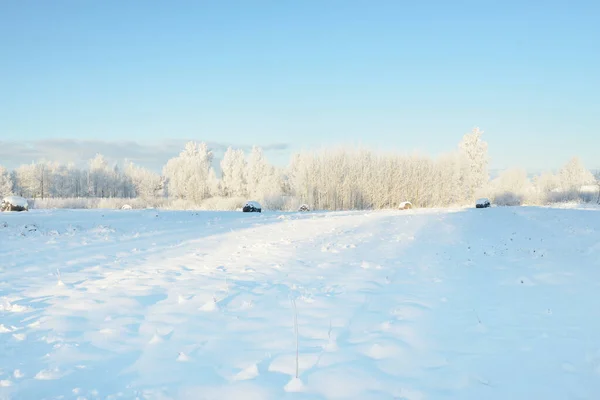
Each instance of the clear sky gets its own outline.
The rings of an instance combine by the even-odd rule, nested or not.
[[[82,156],[96,147],[116,157],[149,158],[161,163],[186,139],[212,142],[215,146],[259,144],[273,149],[267,154],[275,162],[284,163],[293,150],[324,145],[361,144],[377,149],[438,154],[453,150],[463,134],[479,125],[489,145],[493,168],[517,166],[533,169],[556,169],[574,155],[580,156],[589,168],[600,168],[600,2],[596,1],[249,1],[139,1],[19,0],[0,3],[0,165],[40,156]]]

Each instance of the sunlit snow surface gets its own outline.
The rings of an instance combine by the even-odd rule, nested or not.
[[[407,399],[599,399],[600,389],[600,212],[595,210],[496,207],[488,209],[429,210],[320,213],[266,213],[68,210],[0,214],[0,399]],[[299,376],[296,380],[296,349],[292,298],[297,306],[299,341]]]

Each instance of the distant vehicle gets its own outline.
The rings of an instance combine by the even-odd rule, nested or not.
[[[121,209],[124,210],[132,210],[132,206],[127,204],[126,204],[124,205],[123,205]]]
[[[256,212],[261,213],[261,206],[258,202],[254,201],[249,201],[247,202],[246,202],[242,210],[244,212]]]
[[[310,207],[306,204],[304,204],[300,206],[298,210],[300,212],[306,212],[310,211]]]
[[[5,211],[28,211],[29,206],[27,201],[25,198],[18,196],[8,196],[4,198],[0,204],[0,211],[4,212]]]
[[[402,210],[412,209],[413,207],[412,203],[408,201],[404,201],[406,202],[401,202],[399,205],[399,209]]]
[[[478,199],[476,203],[476,208],[487,208],[491,206],[489,199],[485,198],[480,198],[482,199]]]

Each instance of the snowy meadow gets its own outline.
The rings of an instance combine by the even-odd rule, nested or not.
[[[525,207],[495,207],[487,209],[470,208],[294,213],[268,212],[261,214],[150,210],[33,210],[27,213],[0,213],[0,397],[4,399],[394,399],[596,399],[600,389],[600,313],[596,306],[600,284],[600,215],[598,209],[568,209]]]
[[[271,166],[258,146],[248,154],[229,147],[215,170],[214,155],[205,143],[191,142],[165,165],[160,174],[130,163],[112,165],[100,154],[85,167],[40,161],[8,171],[0,166],[0,196],[21,195],[31,211],[0,213],[0,399],[440,399],[595,399],[600,391],[600,313],[594,308],[600,283],[599,180],[575,157],[558,171],[532,176],[520,169],[509,169],[490,180],[486,142],[478,128],[464,136],[455,150],[439,157],[382,153],[361,149],[331,149],[293,154],[288,167]],[[258,200],[264,213],[238,212],[247,200]],[[490,198],[493,208],[475,209],[477,197]],[[406,200],[415,206],[410,210],[396,209]],[[295,212],[304,203],[311,212]]]

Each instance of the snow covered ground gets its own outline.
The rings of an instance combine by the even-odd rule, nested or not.
[[[524,207],[508,208],[324,213],[268,213],[63,210],[0,214],[0,398],[19,399],[326,399],[598,399],[600,395],[600,211]],[[294,303],[297,310],[299,341],[299,379],[295,381]]]

